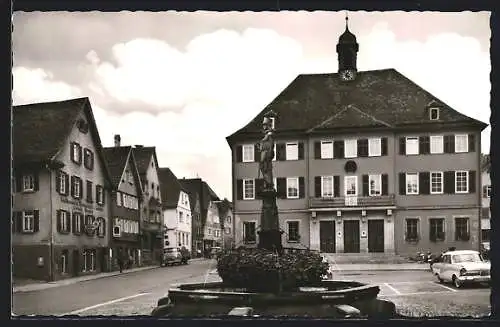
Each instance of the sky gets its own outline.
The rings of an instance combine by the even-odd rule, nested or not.
[[[15,12],[13,18],[13,105],[86,97],[90,98],[103,146],[113,146],[113,135],[121,134],[122,145],[156,146],[159,166],[171,168],[178,178],[202,177],[220,197],[231,199],[231,152],[225,138],[249,122],[300,73],[328,73],[337,71],[336,42],[345,29],[345,12],[174,12],[130,12],[104,13],[95,12]],[[359,44],[358,71],[394,68],[458,111],[489,124],[490,112],[490,43],[489,12],[469,12],[453,13],[396,11],[392,12],[349,12],[349,28],[356,36]],[[482,134],[482,153],[489,153],[490,130],[489,126]]]

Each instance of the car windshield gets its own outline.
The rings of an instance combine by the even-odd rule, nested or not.
[[[470,253],[468,254],[460,254],[454,255],[452,256],[453,260],[455,263],[474,262],[481,262],[482,260],[478,254]]]

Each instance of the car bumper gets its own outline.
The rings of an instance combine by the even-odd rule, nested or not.
[[[491,276],[459,276],[458,279],[463,283],[486,283],[491,281]]]

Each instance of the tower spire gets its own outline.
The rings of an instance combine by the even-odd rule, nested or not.
[[[346,31],[348,31],[348,18],[349,20],[348,16],[348,12],[346,10],[345,15],[345,21],[346,21],[345,23]]]

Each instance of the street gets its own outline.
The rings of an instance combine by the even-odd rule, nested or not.
[[[14,313],[19,315],[26,314],[53,315],[69,314],[90,315],[148,315],[155,306],[158,299],[165,295],[171,284],[188,282],[219,281],[218,275],[214,273],[215,261],[194,261],[187,266],[179,266],[160,268],[93,280],[71,285],[37,291],[14,294]],[[482,286],[471,286],[455,290],[451,285],[438,284],[429,271],[376,271],[354,272],[345,271],[335,273],[334,279],[345,280],[354,280],[379,285],[380,289],[379,297],[396,303],[398,313],[412,317],[449,315],[462,316],[484,316],[490,313],[490,289]]]

